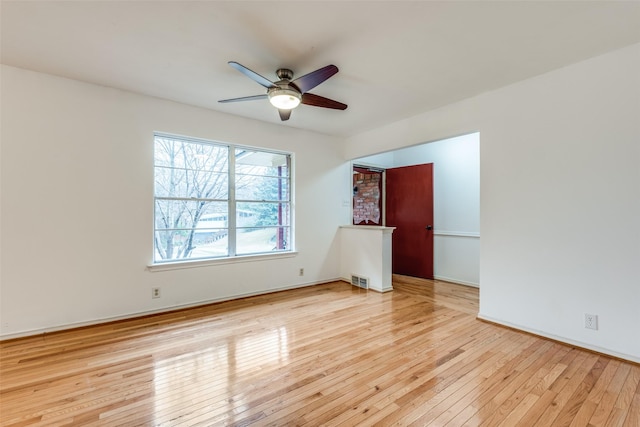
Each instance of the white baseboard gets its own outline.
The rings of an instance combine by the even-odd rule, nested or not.
[[[489,322],[515,329],[563,343],[614,357],[636,363],[640,363],[640,357],[617,352],[609,349],[603,348],[586,343],[574,340],[564,337],[558,336],[540,331],[497,319],[479,313],[476,318]]]
[[[70,323],[51,327],[27,330],[14,333],[4,334],[0,333],[0,341],[19,338],[61,331],[112,322],[131,319],[156,314],[160,314],[183,309],[192,308],[209,304],[234,300],[253,296],[269,294],[270,293],[328,283],[344,280],[340,278],[333,278],[324,280],[280,287],[262,291],[239,294],[228,297],[210,299],[151,310],[131,313],[123,315],[95,319],[87,321]]]
[[[443,276],[434,275],[434,279],[448,282],[463,285],[472,287],[479,288],[479,284],[474,282],[463,281],[458,279],[451,278]]]

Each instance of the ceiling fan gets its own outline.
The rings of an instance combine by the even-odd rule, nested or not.
[[[338,72],[338,68],[334,65],[328,65],[324,67],[293,80],[293,72],[289,69],[282,68],[277,70],[276,74],[279,79],[277,82],[273,82],[236,62],[230,61],[231,66],[267,89],[267,94],[220,100],[219,102],[224,103],[265,99],[269,99],[270,103],[278,109],[281,121],[289,120],[292,110],[300,104],[333,109],[345,110],[347,105],[334,100],[309,93],[308,91],[325,81]]]

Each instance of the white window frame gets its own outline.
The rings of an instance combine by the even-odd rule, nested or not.
[[[153,138],[154,152],[154,177],[153,194],[152,261],[147,267],[153,271],[204,266],[214,264],[226,264],[256,260],[294,257],[297,253],[295,249],[294,204],[294,154],[289,152],[209,140],[159,132],[155,132]],[[156,138],[164,138],[199,144],[207,144],[227,148],[228,193],[226,202],[228,207],[228,256],[218,256],[164,260],[156,259],[156,247],[155,234],[159,230],[156,226],[156,210],[157,200],[184,199],[184,197],[175,197],[157,196],[155,176],[156,168],[156,153],[155,148]],[[288,207],[289,225],[284,227],[289,229],[289,238],[286,249],[270,252],[260,252],[237,255],[236,234],[237,234],[236,213],[237,204],[247,201],[236,199],[236,150],[242,150],[281,155],[286,156],[288,161],[288,200],[284,200]],[[267,228],[270,226],[258,226],[258,228]]]

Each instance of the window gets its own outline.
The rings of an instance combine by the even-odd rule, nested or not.
[[[291,251],[291,215],[290,180],[291,158],[289,154],[272,152],[199,140],[156,134],[154,146],[155,198],[154,263],[188,260],[196,260],[287,251]]]

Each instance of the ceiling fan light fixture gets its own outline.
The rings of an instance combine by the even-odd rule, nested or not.
[[[302,97],[300,93],[292,89],[286,88],[273,88],[268,91],[268,97],[271,104],[278,109],[289,110],[296,108],[301,102]]]

